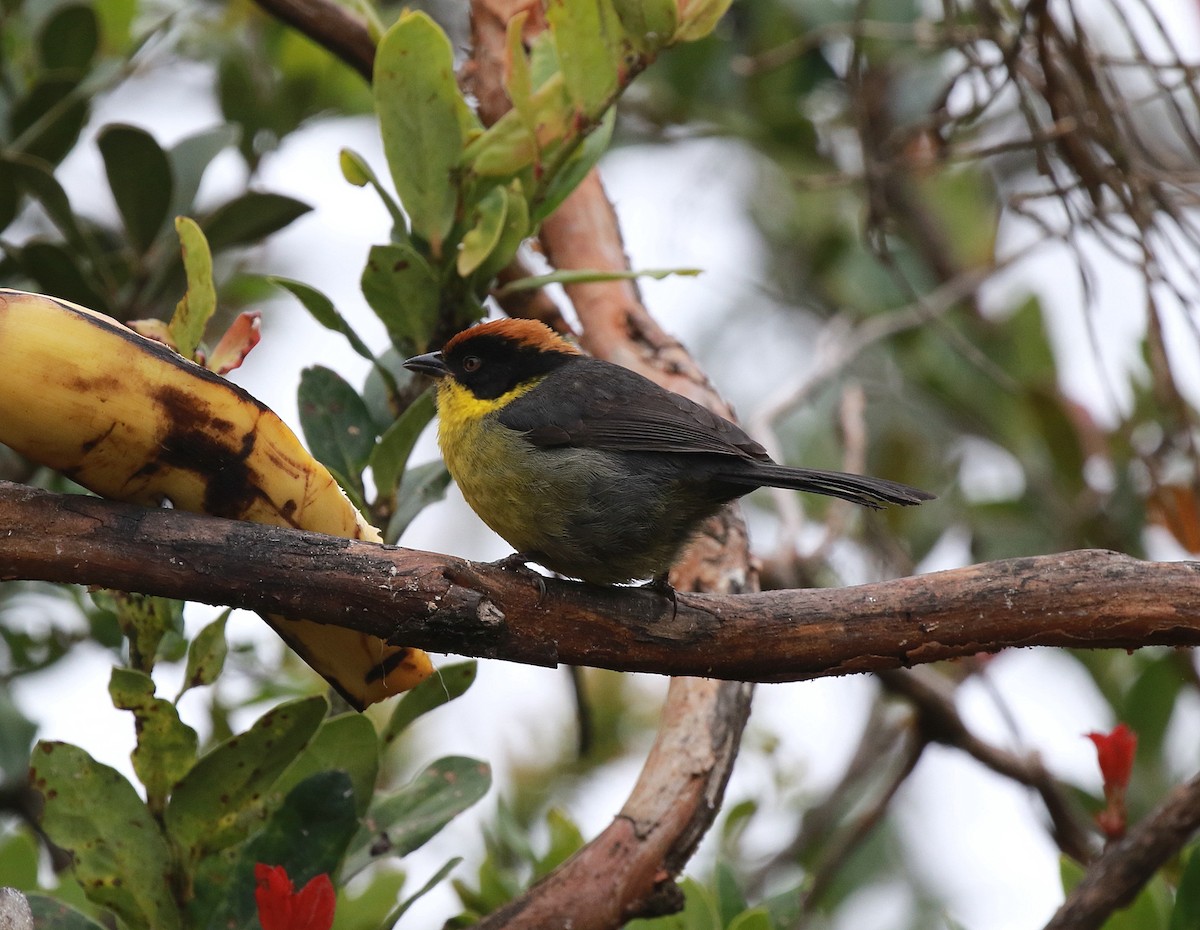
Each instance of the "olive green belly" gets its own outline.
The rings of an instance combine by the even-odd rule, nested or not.
[[[698,521],[721,506],[645,457],[567,448],[538,449],[529,444],[519,434],[485,418],[465,427],[454,437],[439,434],[446,464],[468,503],[488,526],[522,554],[556,572],[595,583],[613,583],[656,576],[667,569]]]

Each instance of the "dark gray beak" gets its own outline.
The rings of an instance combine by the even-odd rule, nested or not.
[[[438,378],[446,376],[448,372],[442,353],[438,351],[419,355],[408,359],[402,364],[406,369],[425,374],[431,377]]]

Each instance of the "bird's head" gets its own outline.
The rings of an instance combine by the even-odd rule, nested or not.
[[[480,400],[496,400],[527,384],[535,382],[566,362],[582,354],[577,348],[540,322],[522,319],[501,319],[473,326],[453,336],[440,351],[416,356],[405,361],[403,367],[441,379],[450,378]]]

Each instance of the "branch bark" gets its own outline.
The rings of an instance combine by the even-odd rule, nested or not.
[[[1046,768],[1036,754],[1023,755],[989,744],[970,731],[957,709],[952,689],[947,682],[932,675],[894,670],[879,674],[880,681],[889,692],[906,697],[914,705],[922,734],[927,740],[960,749],[993,771],[1037,791],[1041,797],[1050,820],[1051,834],[1060,850],[1078,862],[1086,865],[1094,859],[1092,833],[1082,815],[1063,788]]]
[[[1200,774],[1176,787],[1156,810],[1130,829],[1126,837],[1110,847],[1095,861],[1046,926],[1044,930],[1098,930],[1113,912],[1128,905],[1146,882],[1200,830]]]
[[[1017,646],[1135,649],[1148,645],[1200,645],[1200,562],[1151,563],[1099,549],[1008,560],[856,587],[723,595],[679,593],[677,605],[651,589],[588,586],[425,552],[167,510],[155,510],[0,482],[0,579],[27,579],[98,585],[272,612],[334,624],[435,651],[545,665],[557,663],[745,681],[782,681],[897,668]]]
[[[363,20],[330,0],[256,0],[259,6],[271,15],[312,39],[361,74],[369,83],[372,79],[376,44]]]

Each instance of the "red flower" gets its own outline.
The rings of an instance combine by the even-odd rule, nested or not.
[[[258,863],[254,871],[257,885],[255,893],[259,920],[263,930],[329,930],[334,920],[335,892],[328,875],[323,873],[313,878],[298,892],[294,891],[293,884],[284,867]]]
[[[1137,736],[1125,723],[1120,723],[1109,734],[1094,732],[1085,734],[1095,745],[1097,751],[1099,764],[1103,778],[1106,797],[1114,790],[1118,788],[1123,791],[1129,784],[1137,743]]]
[[[1122,722],[1107,734],[1093,732],[1085,735],[1095,744],[1104,784],[1104,791],[1107,807],[1096,815],[1096,821],[1110,841],[1121,838],[1125,834],[1127,823],[1125,795],[1130,779],[1137,743],[1137,735]]]

